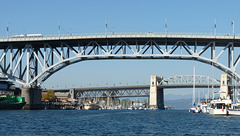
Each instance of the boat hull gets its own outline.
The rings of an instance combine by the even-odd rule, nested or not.
[[[88,104],[84,106],[84,109],[87,110],[98,110],[102,108],[98,105],[96,104],[89,104],[88,106]]]
[[[233,116],[240,116],[240,110],[231,110],[231,108],[228,112],[228,115]]]
[[[202,111],[198,108],[190,108],[189,111],[191,113],[200,113]]]
[[[23,103],[1,103],[0,106],[0,110],[18,110],[22,109],[22,107],[27,103],[25,102]]]
[[[228,115],[228,111],[225,109],[221,110],[223,109],[210,109],[209,112],[210,115]]]

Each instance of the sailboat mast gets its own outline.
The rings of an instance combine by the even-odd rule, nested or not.
[[[192,104],[195,105],[195,66],[194,64],[193,77],[193,97]]]
[[[200,90],[198,90],[198,106],[200,103]]]
[[[210,95],[209,84],[210,84],[209,79],[209,75],[208,78],[208,95],[207,93],[208,97],[207,95],[207,102],[206,100],[207,104],[209,99],[210,99]]]
[[[212,95],[213,93],[212,98],[213,100],[214,98],[214,89],[213,80],[212,83],[212,87],[211,91],[212,89]],[[212,78],[214,78],[214,72],[213,65],[213,61],[212,63]]]

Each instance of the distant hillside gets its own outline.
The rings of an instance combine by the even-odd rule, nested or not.
[[[166,94],[168,95],[164,95],[164,100],[172,100],[185,99],[192,99],[192,94],[185,95],[177,94],[178,95],[170,94]]]
[[[164,103],[165,106],[170,106],[174,108],[176,110],[188,110],[192,105],[192,99],[177,99],[173,100],[165,100]]]
[[[185,95],[177,94],[179,95],[169,94],[167,95],[165,95],[164,98],[164,105],[166,106],[170,106],[174,108],[176,110],[188,110],[192,105],[192,94]]]

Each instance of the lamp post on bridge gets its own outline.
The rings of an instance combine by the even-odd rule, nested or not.
[[[9,37],[9,26],[10,22],[8,22],[7,25],[7,40]]]
[[[233,35],[235,39],[235,30],[234,26],[235,28],[234,24],[234,20],[231,21],[231,25],[233,28]]]
[[[165,34],[167,35],[168,34],[167,23],[167,19],[165,19]]]
[[[107,26],[108,28],[107,23],[107,17],[105,20],[105,35],[107,35]]]
[[[216,37],[216,20],[215,18],[214,30],[215,35]]]

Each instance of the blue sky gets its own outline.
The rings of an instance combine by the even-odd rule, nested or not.
[[[58,34],[58,27],[60,19],[61,21],[61,33],[97,33],[105,31],[105,19],[107,19],[108,25],[108,31],[121,32],[165,32],[164,27],[165,19],[167,19],[168,27],[168,32],[190,32],[209,33],[213,32],[215,18],[217,22],[217,33],[232,33],[232,28],[230,24],[231,20],[235,20],[235,32],[240,34],[240,14],[240,1],[234,0],[225,1],[217,0],[204,0],[200,1],[184,0],[170,0],[166,1],[160,0],[90,0],[43,0],[39,1],[27,0],[22,1],[16,0],[4,1],[2,0],[0,6],[0,36],[7,36],[6,27],[8,23],[10,34],[21,34],[40,33],[45,35],[50,34]],[[191,61],[163,60],[105,60],[103,61],[87,61],[71,65],[52,75],[42,86],[45,88],[83,87],[123,85],[149,84],[150,75],[158,75],[166,78],[177,75],[191,75],[193,72],[193,65],[196,64],[196,74],[201,75],[211,75],[212,68],[208,65],[199,62]],[[214,68],[214,76],[219,79],[222,72]],[[183,92],[177,89],[177,92]]]
[[[9,27],[11,32],[18,33],[33,33],[54,34],[58,34],[58,26],[60,19],[63,33],[68,33],[72,32],[75,33],[104,32],[105,21],[106,17],[108,21],[109,31],[124,32],[128,31],[133,32],[139,31],[144,32],[148,31],[159,32],[164,31],[164,23],[166,18],[168,23],[168,28],[170,32],[211,32],[213,28],[215,18],[217,21],[217,32],[226,33],[232,32],[230,24],[230,20],[235,20],[236,24],[236,32],[238,32],[237,28],[240,23],[240,20],[238,16],[240,2],[236,0],[232,1],[205,0],[201,1],[193,1],[189,0],[185,1],[173,0],[166,1],[154,0],[121,0],[121,1],[105,0],[101,1],[97,0],[82,1],[84,0],[71,0],[67,1],[61,0],[44,0],[38,1],[26,0],[22,1],[14,0],[1,2],[0,10],[1,12],[0,25],[0,35],[6,35],[6,26],[8,22],[10,22]]]

